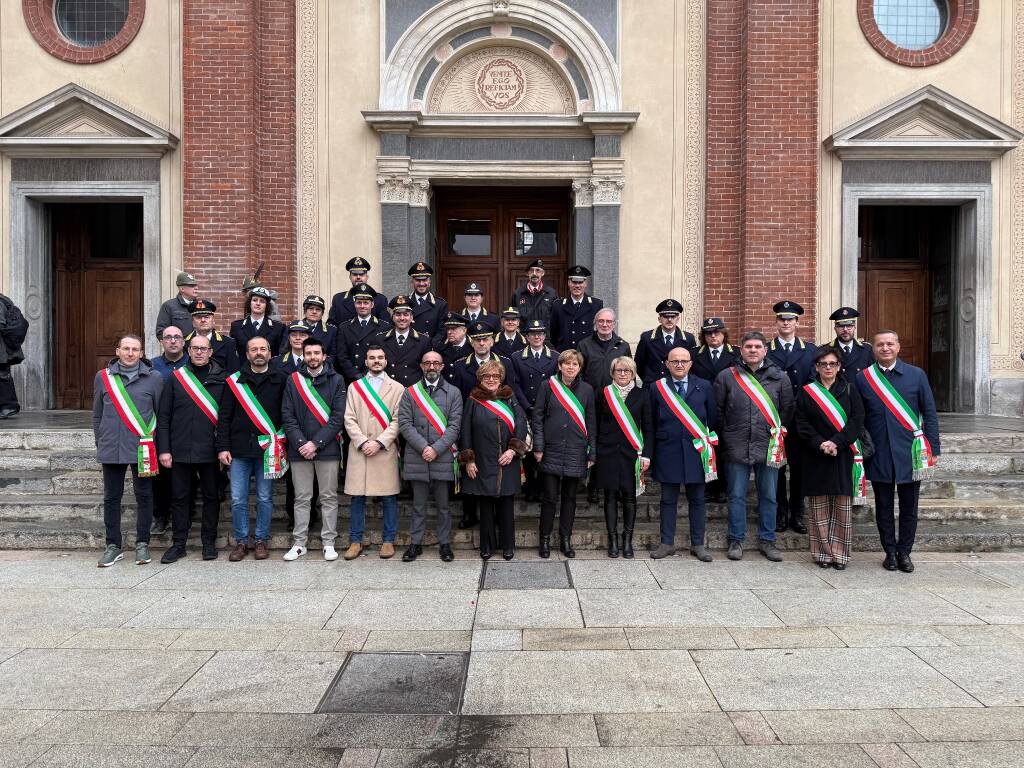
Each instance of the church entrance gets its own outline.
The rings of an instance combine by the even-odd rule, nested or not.
[[[546,274],[544,280],[561,295],[565,293],[566,271],[569,265],[569,189],[562,187],[523,188],[468,187],[441,187],[434,188],[437,224],[438,272],[436,283],[438,293],[446,298],[455,312],[462,307],[462,298],[466,285],[471,282],[479,283],[484,296],[484,306],[491,312],[499,312],[508,306],[513,292],[525,283],[527,264],[538,258],[544,259]]]

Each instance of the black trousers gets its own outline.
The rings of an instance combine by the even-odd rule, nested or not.
[[[802,488],[802,461],[799,440],[795,432],[796,428],[793,424],[784,440],[788,465],[779,470],[778,474],[776,502],[780,522],[783,514],[787,514],[791,517],[804,517],[804,504]]]
[[[136,543],[149,543],[153,512],[153,478],[138,476],[137,464],[103,464],[104,504],[104,519],[106,543],[122,547],[121,519],[125,472],[126,468],[131,467],[134,494],[137,502],[137,520]]]
[[[0,408],[12,407],[13,408],[19,407],[19,404],[11,372],[11,366],[7,364],[0,364]]]
[[[540,535],[545,536],[551,536],[555,511],[557,504],[559,512],[559,536],[567,539],[571,537],[574,523],[576,508],[576,500],[580,479],[575,477],[565,477],[541,472],[541,478],[543,493],[540,522]]]
[[[913,549],[918,519],[918,504],[921,481],[908,483],[893,483],[871,482],[875,500],[875,516],[882,546],[887,553],[896,553],[902,555],[909,555]],[[898,536],[894,512],[895,500],[898,495],[899,507]]]
[[[152,478],[153,483],[154,501],[153,518],[166,524],[171,518],[171,507],[173,494],[172,481],[172,470],[160,466],[159,474]]]
[[[527,496],[540,496],[542,492],[542,486],[538,464],[532,452],[528,452],[523,458],[522,463],[525,479],[523,486],[523,493]]]
[[[514,495],[496,497],[486,496],[474,496],[478,506],[480,519],[480,535],[481,549],[487,543],[493,548],[493,537],[495,518],[499,527],[500,549],[505,550],[514,549],[515,542],[514,519]]]
[[[214,544],[217,536],[220,508],[219,476],[220,472],[218,463],[185,463],[174,461],[171,471],[171,515],[174,545],[185,546],[191,525],[190,501],[194,476],[198,475],[202,504],[201,540],[203,544]]]

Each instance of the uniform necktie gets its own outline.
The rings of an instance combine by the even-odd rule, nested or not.
[[[784,346],[785,351],[788,355],[791,351],[792,347],[792,343],[785,343]]]
[[[253,321],[253,323],[252,323],[254,331],[258,331],[260,329],[261,323],[260,321]]]
[[[715,349],[716,350],[712,350],[712,354],[713,362],[717,363],[720,354],[719,350]]]
[[[404,344],[405,340],[405,336],[400,334],[397,338],[397,340],[398,346],[402,346]]]
[[[665,338],[665,344],[671,346],[674,342],[674,335],[672,335],[666,334],[664,338]]]
[[[534,355],[535,359],[539,361],[541,359],[541,355],[540,352],[535,352]]]
[[[362,328],[366,328],[369,320],[363,319],[360,322]]]
[[[851,346],[843,346],[844,354],[848,354],[847,355],[851,353]]]
[[[681,397],[685,397],[686,393],[686,381],[676,381],[675,384],[677,391]]]
[[[471,321],[476,321],[477,317],[477,314],[475,313],[471,313],[470,318]]]

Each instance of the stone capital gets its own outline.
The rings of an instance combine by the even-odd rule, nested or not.
[[[593,204],[593,187],[590,178],[585,178],[581,179],[574,179],[572,183],[572,188],[574,204],[575,208],[591,207]]]
[[[410,176],[394,174],[376,176],[379,189],[379,198],[381,203],[409,204],[413,180]]]
[[[593,205],[621,205],[621,192],[625,184],[625,176],[603,176],[592,178],[591,183],[593,191]]]

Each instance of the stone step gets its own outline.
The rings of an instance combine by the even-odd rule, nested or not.
[[[924,521],[918,527],[915,551],[952,551],[975,552],[1024,549],[1024,523],[1019,521],[986,523],[970,521],[940,523]],[[91,518],[70,518],[58,524],[48,521],[18,521],[0,526],[0,549],[103,549],[104,537],[102,524]],[[607,548],[607,535],[602,521],[580,519],[574,528],[573,545],[578,550],[597,550]],[[881,550],[876,527],[871,523],[864,522],[853,525],[853,550],[877,552]],[[655,549],[660,540],[657,522],[637,523],[634,534],[634,546],[639,551]],[[518,548],[536,548],[538,541],[536,519],[516,518],[516,543]],[[788,532],[778,535],[777,544],[781,550],[793,552],[809,550],[808,536]],[[271,528],[270,548],[282,552],[292,545],[290,533],[282,521],[275,521]],[[478,529],[462,531],[455,529],[453,533],[453,548],[472,549],[480,546]],[[708,546],[722,553],[728,544],[723,525],[711,525],[707,532]],[[368,554],[374,557],[381,540],[379,525],[368,526],[366,538],[371,548]],[[222,520],[217,545],[222,549],[233,545],[228,520]],[[124,548],[133,548],[135,537],[131,519],[126,519],[123,526]],[[407,520],[401,519],[395,545],[401,549],[409,542]],[[749,529],[746,545],[749,557],[756,557],[756,524]],[[188,542],[194,558],[200,545],[198,523],[194,523]],[[151,536],[151,546],[158,552],[171,544],[170,535]],[[337,547],[347,546],[347,519],[339,520]],[[686,520],[682,517],[677,533],[676,544],[684,544],[688,539]],[[318,536],[311,533],[308,547],[315,552],[322,546]],[[436,545],[436,538],[429,527],[424,545]]]
[[[1001,500],[1017,500],[1024,505],[1024,474],[982,475],[944,472],[922,482],[921,493],[922,498],[994,499]]]

